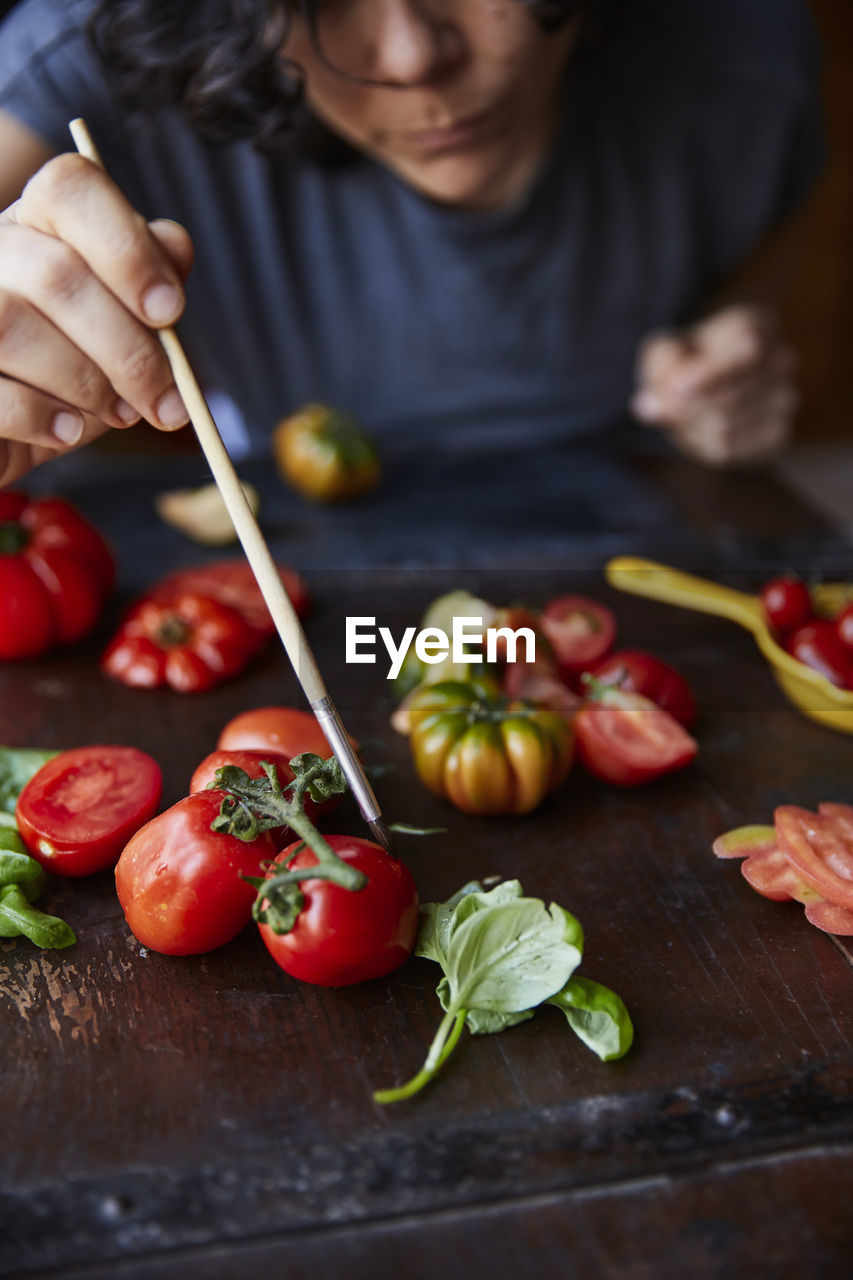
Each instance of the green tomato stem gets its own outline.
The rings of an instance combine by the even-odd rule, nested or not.
[[[374,1101],[381,1104],[391,1103],[408,1099],[416,1094],[437,1075],[447,1059],[453,1051],[461,1035],[467,1014],[466,1009],[448,1011],[443,1017],[429,1050],[427,1057],[421,1070],[405,1084],[396,1088],[374,1092],[373,1097]]]

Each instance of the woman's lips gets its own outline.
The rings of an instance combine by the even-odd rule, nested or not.
[[[492,130],[498,114],[497,110],[493,108],[467,117],[462,118],[447,125],[432,127],[427,129],[407,132],[404,136],[410,147],[421,154],[435,154],[464,148],[477,143]]]

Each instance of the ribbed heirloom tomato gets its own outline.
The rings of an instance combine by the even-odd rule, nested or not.
[[[562,715],[549,709],[506,699],[494,685],[485,680],[468,682],[448,681],[425,687],[414,695],[409,708],[412,753],[419,777],[430,790],[446,798],[464,812],[481,814],[524,813],[534,809],[568,774],[572,761],[573,737],[571,726]]]
[[[108,547],[96,530],[65,501],[49,497],[31,501],[22,493],[9,491],[0,493],[0,659],[6,660],[39,656],[54,647],[73,643],[85,637],[93,628],[114,580],[114,563]]]

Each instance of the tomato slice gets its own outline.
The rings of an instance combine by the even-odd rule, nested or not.
[[[808,886],[779,846],[747,857],[741,867],[742,875],[752,887],[766,898],[778,901],[791,900],[806,903],[822,900],[819,894]]]
[[[826,804],[817,815],[799,806],[788,805],[777,808],[774,817],[780,846],[807,885],[838,906],[853,910],[853,834],[847,825],[853,818],[844,813],[838,816],[831,810],[828,814]],[[846,811],[849,806],[837,806]]]
[[[699,745],[674,718],[641,695],[624,694],[614,689],[606,689],[599,695],[600,699],[584,705],[574,718],[579,760],[590,772],[603,780],[622,786],[642,785],[664,774],[686,767],[695,757]]]
[[[264,635],[272,635],[276,629],[250,566],[247,561],[227,560],[177,571],[167,576],[154,586],[149,594],[155,599],[166,598],[185,593],[207,595],[236,609],[254,629]],[[278,564],[279,575],[297,614],[301,617],[308,611],[309,597],[305,582],[294,570]]]
[[[810,923],[825,932],[845,936],[853,935],[853,911],[819,897],[815,902],[806,903],[805,914]]]
[[[541,625],[559,663],[561,674],[567,677],[576,675],[604,657],[611,650],[616,634],[616,620],[610,609],[596,600],[579,595],[568,595],[555,598],[548,602],[541,616]]]
[[[130,746],[96,745],[66,750],[46,763],[24,787],[17,802],[16,819],[20,833],[32,855],[48,870],[65,876],[86,876],[114,864],[128,839],[155,814],[161,797],[162,779],[160,768],[151,756]]]

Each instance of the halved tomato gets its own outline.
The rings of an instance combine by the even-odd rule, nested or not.
[[[579,595],[568,595],[555,598],[548,602],[541,615],[541,626],[555,654],[562,676],[570,680],[603,658],[611,650],[616,634],[616,620],[610,609],[596,600]]]
[[[605,687],[598,690],[591,701],[584,704],[574,717],[574,723],[579,761],[595,776],[620,786],[642,785],[664,774],[686,767],[697,754],[698,744],[675,719],[650,700],[639,695],[624,693],[617,689]]]

